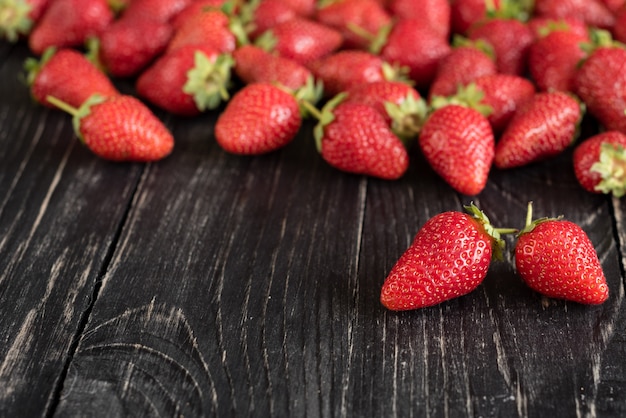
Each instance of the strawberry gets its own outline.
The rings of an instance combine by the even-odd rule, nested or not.
[[[75,47],[82,46],[89,37],[97,36],[114,20],[114,15],[106,0],[54,0],[49,5],[28,37],[29,47],[34,54],[41,55],[48,47]]]
[[[363,31],[371,36],[373,36],[381,30],[383,26],[390,24],[391,20],[391,16],[380,3],[374,0],[342,0],[324,4],[317,9],[315,17],[318,22],[340,31],[344,37],[343,48],[356,48],[363,49],[367,48],[369,42],[367,38],[354,32],[354,28],[358,28],[359,32]]]
[[[607,9],[613,13],[616,13],[626,5],[626,1],[624,0],[600,0],[600,1]]]
[[[609,291],[599,258],[591,241],[583,229],[578,225],[570,221],[557,218],[542,218],[532,222],[532,205],[529,203],[526,225],[518,236],[514,251],[516,269],[523,281],[533,290],[550,298],[562,299],[583,304],[601,304],[608,299]]]
[[[394,133],[402,139],[407,141],[412,138],[417,134],[419,120],[414,120],[426,111],[424,110],[420,111],[416,107],[420,101],[420,95],[418,91],[406,83],[398,81],[390,81],[384,80],[382,81],[368,82],[355,85],[345,91],[347,95],[344,102],[361,103],[372,107],[378,111],[383,117]]]
[[[498,72],[507,74],[520,75],[524,75],[526,70],[527,53],[530,46],[534,39],[531,29],[523,22],[514,18],[496,18],[498,17],[485,20],[471,28],[468,32],[468,37],[473,40],[482,39],[491,45],[493,49]]]
[[[487,106],[493,110],[487,117],[495,134],[500,135],[506,127],[518,109],[521,108],[534,97],[536,90],[534,84],[529,80],[520,76],[499,73],[478,77],[472,82],[482,94],[481,104]]]
[[[611,28],[614,24],[614,17],[611,11],[599,0],[535,0],[534,13],[538,16],[549,17],[554,19],[565,18],[577,19],[583,21],[587,26],[606,29]]]
[[[384,61],[381,57],[369,52],[361,50],[349,50],[348,49],[338,51],[316,60],[308,64],[308,66],[315,77],[323,82],[325,94],[330,97],[347,90],[353,86],[365,83],[387,80],[397,80],[402,78],[401,72]]]
[[[453,98],[440,104],[433,102],[433,111],[425,118],[418,136],[419,145],[425,158],[436,173],[457,192],[467,195],[477,195],[485,188],[494,156],[495,138],[490,124],[485,115],[491,110],[479,106],[481,95],[465,99]]]
[[[114,77],[128,77],[135,76],[165,50],[173,34],[173,29],[169,23],[151,19],[122,17],[111,24],[101,33],[98,39],[97,48],[94,52],[107,73]],[[146,36],[147,32],[151,36]]]
[[[424,0],[420,1],[410,0],[389,0],[386,5],[392,16],[404,19],[417,19],[421,20],[420,26],[427,26],[437,31],[443,38],[448,38],[451,30],[451,7],[448,0]]]
[[[496,147],[494,163],[500,169],[518,167],[549,158],[561,153],[575,141],[580,121],[583,115],[579,102],[572,96],[563,92],[539,92],[524,107],[518,110],[503,133]]]
[[[205,45],[215,49],[220,53],[231,52],[237,47],[238,39],[234,31],[234,26],[237,21],[232,19],[229,15],[221,9],[210,8],[204,9],[199,13],[182,22],[174,32],[173,36],[167,48],[167,53],[186,45]]]
[[[29,35],[33,27],[37,23],[49,4],[49,0],[5,0],[0,2],[0,39],[4,38],[10,42],[15,42],[21,37]]]
[[[209,9],[223,9],[230,0],[193,0],[178,12],[174,12],[171,19],[166,19],[176,31],[180,26],[184,25],[186,20],[194,18],[197,14],[200,14]]]
[[[578,69],[578,64],[585,58],[586,54],[582,46],[590,41],[587,35],[582,36],[574,31],[566,30],[553,30],[536,40],[530,45],[528,53],[528,66],[529,72],[539,91],[558,90],[572,93],[574,89],[574,79]]]
[[[317,0],[281,0],[291,8],[296,11],[297,15],[303,17],[313,18],[317,7]]]
[[[606,131],[595,135],[582,142],[574,149],[573,158],[574,171],[577,179],[581,186],[586,190],[593,193],[611,194],[618,198],[622,197],[626,192],[626,135],[616,131]]]
[[[451,48],[447,38],[443,37],[434,29],[419,24],[419,19],[403,19],[398,21],[389,28],[388,36],[383,35],[379,41],[380,49],[377,44],[371,45],[374,53],[379,52],[382,59],[390,64],[407,68],[409,77],[415,82],[416,89],[427,89],[430,84],[435,77],[439,61],[449,53]]]
[[[292,94],[272,84],[264,83],[253,83],[246,86],[234,94],[224,110],[219,116],[215,126],[215,139],[220,146],[228,152],[243,155],[253,155],[271,152],[285,146],[292,141],[300,128],[302,119],[298,102]]]
[[[486,75],[495,74],[497,70],[492,51],[490,46],[484,42],[480,41],[468,41],[457,36],[453,44],[454,46],[450,53],[440,60],[435,77],[429,89],[429,96],[449,96],[455,94],[459,85],[465,85],[477,78]]]
[[[142,73],[137,80],[136,89],[138,94],[153,104],[174,114],[185,116],[194,116],[208,109],[214,109],[220,105],[223,100],[229,100],[228,90],[232,63],[232,56],[221,53],[207,46],[201,45],[187,45],[163,55]]]
[[[244,20],[249,38],[254,40],[263,33],[278,24],[286,21],[298,16],[297,11],[291,7],[288,3],[282,0],[266,0],[262,1],[251,2],[247,4],[242,12],[246,17]]]
[[[278,83],[292,90],[296,90],[305,86],[313,74],[308,68],[293,60],[279,55],[270,53],[259,47],[252,45],[243,45],[236,49],[232,54],[234,61],[234,70],[236,74],[245,84],[249,84],[257,82],[270,83]]]
[[[109,78],[96,67],[93,63],[77,50],[68,48],[58,49],[50,48],[45,51],[40,60],[33,58],[27,59],[24,65],[27,74],[26,79],[31,91],[32,97],[40,104],[50,107],[56,107],[47,101],[47,96],[53,96],[74,107],[79,107],[91,96],[96,93],[106,96],[112,96],[119,95],[118,91]]]
[[[527,25],[531,31],[535,39],[538,39],[553,31],[560,30],[573,32],[582,37],[588,37],[588,27],[584,22],[578,19],[570,18],[553,18],[542,16],[533,16],[527,21]]]
[[[451,30],[455,34],[467,35],[469,29],[477,23],[485,19],[491,14],[501,9],[501,0],[450,0]]]
[[[391,130],[381,113],[373,107],[360,103],[349,102],[341,103],[345,98],[346,94],[342,93],[327,102],[320,112],[309,106],[305,106],[319,121],[314,130],[317,149],[324,161],[336,169],[349,173],[360,174],[387,180],[393,180],[402,177],[408,168],[409,158],[406,148],[400,140]]]
[[[176,18],[176,16],[192,3],[198,0],[131,0],[127,6],[125,7],[122,15],[125,19],[152,20],[163,22],[169,22]]]
[[[607,130],[616,130],[626,134],[626,73],[623,66],[626,61],[626,49],[623,44],[612,43],[607,33],[596,34],[602,39],[598,40],[599,46],[591,52],[583,62],[576,74],[574,82],[575,92],[585,104],[589,113],[595,117]]]
[[[615,12],[615,23],[612,29],[612,35],[615,40],[622,43],[626,43],[626,7],[624,7]]]
[[[73,122],[77,136],[93,153],[102,158],[114,161],[146,162],[159,160],[169,155],[173,149],[174,141],[173,136],[157,117],[140,101],[134,97],[126,95],[121,95],[106,97],[95,94],[88,99],[77,109],[52,96],[48,96],[48,101],[73,116]]]
[[[501,259],[504,243],[500,236],[501,233],[511,233],[511,230],[500,230],[493,227],[485,214],[472,204],[466,207],[468,213],[457,211],[451,211],[440,213],[430,218],[418,231],[408,249],[404,252],[391,269],[382,286],[380,300],[383,306],[394,311],[413,310],[432,306],[468,294],[474,290],[484,281],[493,259]]]
[[[304,65],[330,54],[339,49],[343,42],[343,37],[341,32],[311,19],[299,17],[298,17],[279,23],[261,35],[255,42],[260,46],[269,51],[275,52],[282,56],[292,59]]]

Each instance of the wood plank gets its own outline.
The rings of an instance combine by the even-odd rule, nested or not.
[[[0,416],[29,416],[46,415],[56,400],[57,393],[76,334],[83,324],[84,315],[90,304],[96,284],[106,263],[140,174],[142,166],[125,166],[108,164],[92,156],[74,137],[69,116],[34,105],[25,86],[17,81],[17,76],[29,51],[22,45],[17,45],[0,67],[0,168],[0,317],[0,409]]]

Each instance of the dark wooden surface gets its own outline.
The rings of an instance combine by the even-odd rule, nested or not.
[[[187,120],[158,113],[178,140],[170,158],[154,164],[116,164],[97,159],[74,137],[68,115],[35,105],[18,77],[28,52],[24,45],[0,43],[0,416],[186,416],[525,417],[626,417],[626,310],[624,299],[625,202],[584,192],[574,180],[570,151],[552,160],[516,170],[493,171],[485,191],[473,198],[457,194],[435,175],[415,149],[410,170],[401,180],[389,182],[341,173],[325,164],[316,153],[309,122],[294,142],[278,152],[258,157],[239,157],[222,152],[212,135],[216,112]],[[515,274],[510,253],[505,262],[493,264],[484,283],[470,295],[427,309],[401,313],[386,312],[377,299],[385,276],[422,224],[433,215],[474,202],[499,226],[522,227],[528,201],[533,200],[536,216],[563,216],[582,225],[598,250],[611,289],[610,300],[598,307],[546,300],[526,288]]]

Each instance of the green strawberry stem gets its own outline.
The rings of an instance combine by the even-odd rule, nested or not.
[[[600,148],[600,156],[599,160],[591,166],[590,171],[595,172],[600,174],[602,180],[595,186],[596,190],[606,194],[612,193],[614,197],[620,198],[626,194],[626,151],[623,146],[607,143],[603,143]]]
[[[33,26],[33,21],[28,17],[32,7],[26,0],[15,0],[13,1],[0,1],[0,38],[4,38],[10,42],[15,42],[19,39],[19,35],[25,35],[29,33]]]
[[[187,81],[183,87],[183,92],[193,96],[195,104],[200,111],[217,108],[222,102],[229,100],[230,96],[228,89],[231,78],[231,70],[234,64],[234,60],[230,54],[220,54],[215,60],[211,60],[207,55],[200,51],[196,51],[194,55],[194,67],[187,72]]]
[[[34,82],[34,81],[41,69],[52,57],[56,53],[57,49],[56,47],[48,47],[43,53],[39,59],[32,57],[26,59],[24,63],[24,69],[26,73],[25,77],[26,85],[31,86]]]
[[[314,135],[317,151],[321,153],[322,145],[322,141],[324,134],[324,128],[335,119],[333,112],[333,109],[347,97],[347,93],[343,92],[336,95],[328,101],[326,103],[321,110],[318,109],[308,101],[304,100],[300,102],[301,107],[302,107],[318,121],[317,125],[314,128]]]
[[[482,225],[486,233],[492,238],[493,246],[493,259],[498,260],[503,260],[503,255],[505,247],[505,242],[501,237],[502,235],[518,233],[518,230],[513,228],[494,228],[489,219],[483,211],[481,211],[473,202],[464,207],[469,214]]]
[[[527,208],[527,212],[526,216],[525,225],[523,229],[519,231],[518,236],[530,232],[539,224],[547,221],[558,220],[562,218],[561,216],[554,218],[544,217],[533,220],[532,217],[533,216],[532,201],[529,201]]]
[[[59,109],[71,115],[74,130],[76,134],[82,142],[85,142],[80,130],[80,124],[82,119],[90,114],[92,106],[96,105],[105,101],[105,97],[99,94],[94,94],[87,99],[78,109],[61,100],[51,95],[46,96],[46,100]]]
[[[418,136],[429,114],[429,109],[426,101],[422,98],[415,98],[412,94],[408,94],[401,103],[385,102],[384,106],[387,113],[392,120],[391,129],[403,142],[407,146],[409,142]]]
[[[447,97],[439,96],[434,96],[431,101],[431,108],[435,110],[450,105],[459,105],[474,109],[484,116],[489,116],[493,111],[492,107],[483,103],[482,100],[484,96],[484,92],[477,87],[476,83],[472,82],[464,86],[463,85],[459,86],[456,94]]]

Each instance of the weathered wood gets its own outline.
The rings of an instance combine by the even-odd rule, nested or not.
[[[167,118],[177,140],[173,155],[158,163],[145,165],[110,164],[96,159],[73,137],[67,115],[32,105],[25,89],[6,76],[18,71],[27,50],[17,45],[0,65],[0,342],[0,415],[165,416],[589,416],[618,417],[626,415],[626,312],[624,306],[625,207],[623,201],[583,192],[572,175],[571,150],[553,160],[510,171],[493,170],[487,189],[477,197],[460,196],[439,179],[416,149],[412,149],[412,165],[404,179],[389,182],[341,173],[325,164],[315,152],[309,121],[295,142],[277,152],[262,157],[239,157],[222,152],[212,136],[216,113],[193,118]],[[612,291],[608,302],[595,307],[548,300],[529,290],[516,275],[512,255],[493,265],[484,283],[472,294],[424,310],[399,313],[388,312],[379,304],[380,287],[387,273],[423,223],[437,213],[475,202],[497,226],[522,228],[529,199],[533,201],[535,217],[563,215],[583,227],[598,250]],[[515,238],[508,237],[509,251]]]

